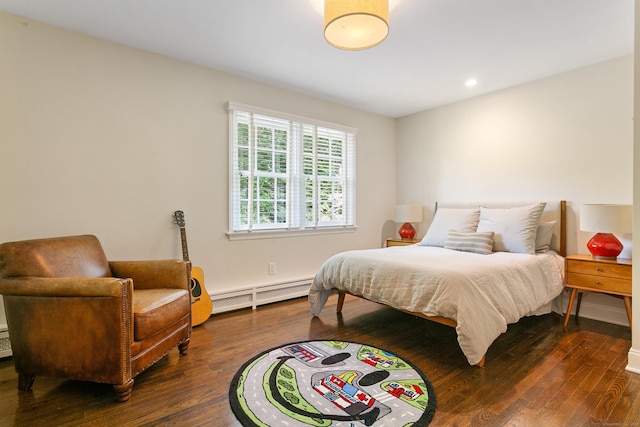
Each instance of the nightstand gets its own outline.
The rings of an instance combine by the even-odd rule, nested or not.
[[[392,239],[387,239],[386,242],[385,247],[398,246],[405,246],[415,244],[420,242],[422,240],[416,239],[404,239],[394,238]]]
[[[618,258],[617,260],[607,260],[597,259],[589,255],[570,255],[565,258],[565,286],[572,288],[564,324],[565,328],[567,326],[576,294],[579,296],[576,308],[576,319],[578,316],[583,292],[597,292],[612,295],[623,299],[630,327],[632,323],[631,298],[632,294],[632,263],[631,259]]]

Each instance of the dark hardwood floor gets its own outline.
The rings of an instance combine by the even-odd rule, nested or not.
[[[437,398],[437,410],[431,426],[573,426],[640,425],[640,376],[625,371],[630,341],[629,328],[585,319],[571,319],[568,329],[564,329],[562,319],[552,315],[524,319],[509,328],[489,349],[485,368],[469,366],[459,348],[454,329],[358,299],[347,296],[342,316],[335,314],[336,297],[332,297],[319,318],[311,318],[305,298],[259,307],[256,311],[244,310],[212,316],[206,323],[194,328],[189,355],[181,358],[176,349],[136,378],[131,400],[117,404],[111,386],[37,376],[31,393],[18,392],[16,376],[11,358],[0,360],[0,426],[7,426],[111,426],[176,425],[239,426],[227,402],[228,385],[237,369],[247,360],[261,351],[288,342],[312,339],[338,339],[369,343],[397,354],[417,365],[433,383]]]

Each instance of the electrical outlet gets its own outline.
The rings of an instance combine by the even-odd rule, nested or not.
[[[269,262],[268,267],[268,273],[269,275],[273,275],[276,274],[277,268],[275,267],[277,267],[275,262]]]

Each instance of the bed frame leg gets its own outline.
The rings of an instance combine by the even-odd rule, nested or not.
[[[339,292],[338,294],[338,298],[336,310],[337,313],[341,313],[342,311],[343,306],[345,298],[345,293],[343,292]]]
[[[475,365],[482,368],[484,368],[486,356],[486,355],[487,354],[483,355],[482,359]]]

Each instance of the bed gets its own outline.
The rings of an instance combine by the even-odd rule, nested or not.
[[[341,313],[345,295],[350,294],[456,328],[460,348],[471,365],[484,366],[486,352],[495,339],[506,330],[508,325],[526,316],[547,314],[552,311],[552,302],[563,291],[566,230],[566,201],[519,201],[514,202],[441,202],[437,204],[433,220],[423,240],[418,244],[385,248],[347,251],[331,256],[319,269],[309,290],[309,302],[312,315],[318,316],[331,294],[338,293],[337,311]]]

